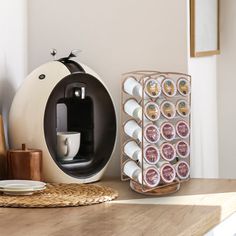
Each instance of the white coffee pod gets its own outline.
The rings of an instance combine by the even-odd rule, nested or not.
[[[154,145],[149,145],[145,147],[143,153],[143,157],[141,151],[141,149],[135,152],[134,151],[133,157],[134,155],[136,159],[134,160],[138,160],[138,165],[144,169],[149,168],[147,167],[153,166],[158,162],[160,158],[160,154],[158,148]]]
[[[127,156],[136,161],[138,160],[139,162],[142,158],[142,154],[141,149],[138,144],[134,141],[131,141],[127,142],[124,146],[124,152]]]
[[[154,102],[148,102],[145,104],[144,111],[145,115],[147,119],[151,121],[155,121],[159,119],[160,115],[160,109],[158,105]]]
[[[145,81],[144,89],[146,94],[152,98],[156,98],[160,96],[161,92],[161,87],[157,79],[150,78]]]
[[[176,176],[176,172],[174,167],[170,164],[165,163],[167,164],[162,165],[160,169],[161,180],[162,178],[163,182],[168,183],[170,183],[174,181]]]
[[[128,99],[124,104],[124,111],[129,115],[135,118],[136,119],[137,119],[141,120],[142,118],[142,108],[136,100],[132,98],[133,99]]]
[[[188,163],[184,161],[179,161],[175,166],[176,173],[179,179],[184,180],[188,178],[189,178],[190,172],[190,168]]]
[[[160,182],[160,174],[158,170],[155,166],[151,166],[147,168],[143,171],[144,181],[146,185],[152,188],[158,186],[158,185]]]
[[[126,122],[124,126],[124,130],[127,135],[135,139],[140,141],[141,143],[142,139],[142,130],[140,126],[139,126],[135,120],[130,120]]]
[[[144,136],[147,142],[152,143],[157,143],[159,141],[160,137],[160,132],[157,126],[153,124],[149,124],[145,126],[144,131]]]
[[[174,125],[168,122],[164,122],[161,126],[161,134],[164,139],[168,141],[172,141],[175,137],[176,133],[175,134],[175,129]]]
[[[125,162],[123,167],[123,171],[126,176],[127,174],[127,176],[141,184],[142,182],[142,172],[140,167],[133,161],[129,160],[130,161]]]
[[[187,96],[189,95],[191,91],[189,79],[188,81],[186,78],[182,77],[180,79],[179,77],[177,84],[177,88],[179,92],[182,96]]]
[[[190,113],[190,107],[189,103],[185,100],[179,100],[176,105],[176,109],[178,114],[183,117],[188,117]]]
[[[143,151],[144,158],[147,164],[148,163],[150,165],[154,165],[159,161],[160,157],[160,153],[158,149],[155,145],[149,145],[144,148],[144,153]]]
[[[144,169],[143,173],[144,181],[142,181],[142,171],[140,167],[133,161],[126,161],[128,162],[124,163],[123,170],[124,174],[131,178],[133,180],[139,183],[139,184],[143,184],[149,187],[155,187],[159,184],[160,180],[160,174],[158,170],[155,166],[150,166]]]
[[[145,99],[149,97],[144,93],[143,93],[142,86],[136,79],[135,77],[130,76],[124,81],[123,86],[124,91],[130,95],[134,96],[143,97],[144,94]]]
[[[162,91],[167,97],[171,97],[175,96],[177,91],[175,83],[172,79],[167,78],[163,80],[162,83]]]
[[[190,152],[190,148],[188,142],[187,142],[183,140],[182,140],[178,142],[177,142],[175,146],[177,155],[182,158],[185,158],[189,156]]]
[[[137,86],[141,87],[142,90],[142,86],[141,85],[134,77],[130,76],[126,78],[123,84],[123,88],[125,92],[131,95],[133,95],[133,89]]]
[[[161,108],[161,112],[164,117],[168,119],[170,119],[174,118],[176,114],[175,105],[172,103],[168,101],[164,101],[163,103],[162,101]]]
[[[171,161],[175,159],[176,155],[176,151],[173,145],[169,143],[165,142],[167,143],[163,143],[160,148],[160,152],[163,159],[167,161]]]
[[[188,123],[183,120],[180,120],[176,125],[176,133],[177,133],[179,137],[183,138],[187,138],[188,137],[190,133],[190,129]]]

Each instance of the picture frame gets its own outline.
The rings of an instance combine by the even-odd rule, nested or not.
[[[190,0],[190,57],[198,57],[215,55],[220,54],[220,41],[219,18],[219,12],[220,6],[219,0]]]

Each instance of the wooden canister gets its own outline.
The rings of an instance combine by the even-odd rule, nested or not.
[[[4,128],[2,116],[0,114],[0,179],[2,179],[6,178],[6,145],[4,132]]]
[[[22,149],[18,149],[10,150],[7,153],[7,164],[8,178],[11,179],[31,180],[40,181],[42,180],[42,151],[37,149],[27,149],[25,144],[22,144]]]

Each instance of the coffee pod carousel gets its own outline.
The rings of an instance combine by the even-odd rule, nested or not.
[[[111,95],[100,77],[92,70],[88,67],[80,63],[76,60],[77,50],[75,50],[67,57],[52,61],[40,66],[30,73],[17,92],[14,99],[10,110],[9,121],[9,126],[10,146],[14,149],[20,148],[22,143],[25,143],[32,148],[42,149],[43,155],[43,176],[45,181],[51,182],[72,183],[85,183],[94,182],[100,180],[112,156],[116,141],[117,126],[116,121],[116,114],[114,104]],[[51,54],[55,57],[55,49]]]
[[[191,126],[190,122],[191,110],[191,78],[189,75],[180,73],[164,73],[156,71],[135,71],[123,75],[122,78],[121,106],[123,109],[121,113],[121,120],[123,127],[121,138],[121,179],[124,181],[130,180],[130,187],[135,191],[143,194],[160,196],[178,191],[182,182],[190,179],[190,136]]]

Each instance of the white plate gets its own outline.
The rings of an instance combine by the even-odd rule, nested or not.
[[[0,181],[0,190],[3,191],[5,189],[15,191],[28,191],[28,190],[32,191],[36,190],[40,190],[46,186],[46,183],[38,181],[24,180],[3,180],[5,181]]]
[[[46,189],[46,187],[44,187],[40,189],[23,189],[19,190],[21,189],[16,190],[12,189],[0,189],[0,192],[1,190],[4,194],[9,195],[31,195],[36,192],[39,191]]]

